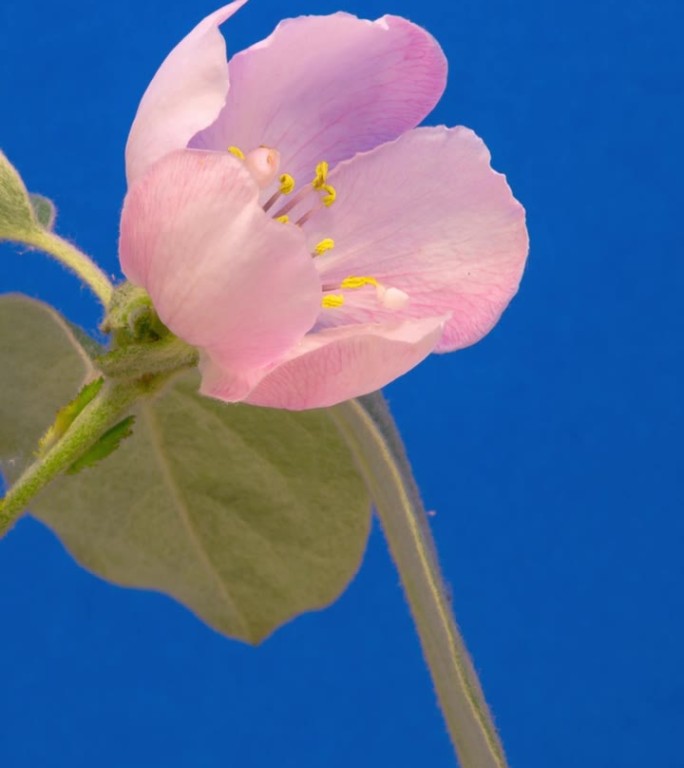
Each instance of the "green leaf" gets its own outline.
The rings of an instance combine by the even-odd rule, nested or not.
[[[65,404],[72,401],[87,380],[94,378],[95,373],[69,325],[53,310],[46,305],[19,295],[0,296],[0,446],[0,467],[9,474],[14,474],[31,460],[40,440]]]
[[[46,230],[53,230],[57,213],[56,207],[50,199],[42,195],[34,193],[30,193],[29,197],[36,218],[39,224]]]
[[[23,182],[17,171],[9,162],[4,154],[0,151],[0,239],[17,240],[21,241],[24,235],[34,232],[39,226],[29,195]]]
[[[196,373],[180,376],[162,395],[139,405],[134,434],[110,458],[80,474],[61,478],[40,496],[31,511],[55,531],[72,553],[88,569],[117,584],[154,589],[173,596],[222,633],[255,644],[280,625],[302,612],[324,607],[337,598],[358,569],[366,543],[370,518],[369,498],[348,449],[326,410],[297,413],[226,404],[196,395]],[[84,379],[93,376],[67,325],[41,304],[13,297],[0,300],[0,358],[11,375],[0,377],[0,457],[25,456],[61,404],[72,398]],[[35,380],[54,368],[70,370],[54,377],[52,389]],[[30,328],[15,339],[15,328]],[[35,424],[34,410],[40,412],[41,426]]]

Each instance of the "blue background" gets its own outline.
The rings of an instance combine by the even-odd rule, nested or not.
[[[428,122],[469,125],[483,137],[528,212],[532,251],[521,292],[494,332],[475,348],[431,360],[387,389],[426,501],[459,617],[514,768],[680,768],[684,694],[682,411],[682,98],[684,86],[680,4],[672,0],[456,0],[442,5],[434,0],[350,0],[344,9],[372,19],[388,11],[412,18],[437,35],[452,65],[447,94]],[[0,762],[5,768],[213,766],[454,766],[451,752],[396,576],[377,529],[358,578],[336,606],[293,622],[256,650],[219,637],[165,597],[114,588],[79,569],[41,525],[26,519],[0,546]],[[57,200],[60,229],[114,273],[119,205],[124,194],[123,147],[141,93],[166,52],[214,5],[210,2],[5,0],[0,7],[0,143],[34,189]],[[98,319],[96,304],[75,280],[37,254],[20,258],[6,246],[1,251],[0,291],[20,289],[54,303],[73,320],[93,329]],[[254,0],[228,26],[231,51],[268,35],[280,16],[337,11],[336,2]]]

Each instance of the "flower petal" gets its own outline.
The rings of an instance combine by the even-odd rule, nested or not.
[[[375,325],[351,326],[310,334],[262,379],[245,399],[250,404],[295,410],[325,407],[377,390],[415,366],[430,353],[441,336],[444,318],[430,318],[417,321],[407,321],[384,326]],[[231,379],[215,369],[212,376],[203,377],[202,393],[221,399],[230,399]]]
[[[235,55],[230,61],[231,90],[225,107],[216,123],[196,139],[197,146],[212,149],[233,144],[246,152],[261,144],[278,149],[282,157],[281,167],[302,183],[312,178],[315,164],[324,159],[332,166],[340,161],[398,136],[419,124],[439,100],[445,86],[447,63],[439,44],[425,30],[400,17],[386,16],[372,23],[342,12],[327,16],[308,16],[283,21],[267,39]]]
[[[493,327],[518,288],[529,247],[523,207],[514,199],[504,176],[491,170],[489,153],[482,141],[470,130],[463,128],[417,128],[398,139],[339,166],[329,179],[338,191],[336,204],[319,212],[305,227],[311,243],[322,237],[333,237],[336,248],[315,259],[325,284],[336,285],[349,275],[371,275],[386,286],[400,289],[410,296],[407,307],[395,310],[396,317],[427,317],[451,315],[436,351],[449,351],[475,343]],[[352,293],[339,314],[343,322],[377,321],[390,311],[379,307],[375,313],[354,305]]]
[[[321,284],[300,230],[273,221],[257,203],[259,189],[242,162],[231,155],[182,150],[164,157],[127,193],[121,220],[120,258],[123,271],[129,279],[147,290],[161,319],[178,337],[203,350],[227,369],[241,375],[272,362],[300,340],[313,324],[320,309]]]
[[[229,80],[225,41],[217,28],[243,6],[247,0],[237,0],[203,19],[169,54],[153,78],[143,96],[131,128],[126,148],[126,172],[129,185],[135,182],[149,166],[169,152],[186,147],[193,136],[214,121],[225,103],[229,87]]]

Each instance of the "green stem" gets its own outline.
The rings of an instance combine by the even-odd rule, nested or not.
[[[106,384],[96,398],[87,405],[74,421],[61,439],[42,457],[26,469],[9,490],[0,504],[0,539],[9,530],[24,511],[31,500],[52,480],[67,469],[113,425],[141,394],[140,388],[134,384]]]
[[[119,379],[123,378],[132,379],[147,375],[163,374],[177,371],[196,366],[198,361],[198,351],[174,336],[170,335],[165,338],[153,343],[141,344],[131,344],[115,349],[95,358],[94,362],[106,377]]]
[[[26,244],[37,248],[51,255],[83,280],[100,300],[105,307],[109,306],[113,293],[113,285],[106,275],[91,259],[68,242],[52,232],[36,229],[22,236],[22,242]]]
[[[455,621],[440,570],[434,545],[423,507],[397,432],[382,395],[378,393],[360,401],[352,400],[331,409],[331,413],[354,454],[374,502],[404,587],[449,732],[462,768],[507,768],[506,759],[477,677]]]

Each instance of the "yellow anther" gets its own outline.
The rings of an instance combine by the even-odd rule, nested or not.
[[[323,204],[327,207],[331,206],[335,202],[336,196],[336,191],[334,187],[330,185],[326,184],[322,184],[320,189],[327,193],[322,199]]]
[[[285,224],[289,222],[289,216],[287,215],[280,215],[282,216],[275,217],[275,221]]]
[[[334,248],[335,244],[334,240],[330,238],[325,238],[318,243],[315,247],[314,251],[316,255],[320,255]]]
[[[323,297],[321,303],[323,308],[338,308],[344,304],[344,296],[337,294],[330,294]]]
[[[375,278],[368,276],[351,276],[344,279],[341,283],[340,288],[343,289],[356,289],[367,285],[378,286],[378,282]]]
[[[327,178],[329,167],[327,161],[322,161],[317,164],[315,171],[315,176],[312,182],[312,186],[316,189],[324,189]]]
[[[293,177],[289,174],[282,174],[279,179],[280,183],[280,193],[285,195],[290,194],[294,190],[295,186],[295,181]]]
[[[245,155],[244,154],[238,147],[234,146],[229,146],[227,151],[239,159],[243,160],[245,159]]]

